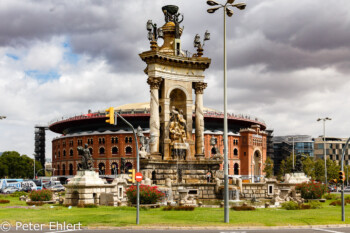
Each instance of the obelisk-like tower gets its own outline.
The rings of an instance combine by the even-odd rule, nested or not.
[[[169,5],[162,8],[165,18],[165,23],[160,29],[149,20],[147,24],[151,49],[140,54],[141,58],[147,65],[145,72],[148,76],[147,82],[150,86],[150,134],[151,138],[150,149],[152,159],[161,159],[165,160],[178,159],[174,157],[175,151],[180,151],[178,155],[183,160],[201,160],[204,156],[204,127],[203,104],[203,92],[207,85],[204,81],[204,72],[210,65],[211,59],[202,56],[202,47],[198,48],[198,53],[190,57],[188,53],[181,50],[181,36],[184,29],[179,26],[183,19],[182,15],[178,13],[178,6]],[[195,137],[192,136],[193,114],[193,88],[195,91]],[[164,42],[162,46],[158,47],[157,38],[163,38]]]

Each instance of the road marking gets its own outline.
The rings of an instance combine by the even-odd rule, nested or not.
[[[344,232],[329,230],[316,228],[313,230],[320,231],[321,231],[333,233],[344,233]]]

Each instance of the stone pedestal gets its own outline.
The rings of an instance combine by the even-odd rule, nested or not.
[[[285,183],[291,183],[296,184],[305,182],[309,182],[310,181],[310,177],[309,179],[305,174],[306,173],[300,172],[297,172],[293,173],[289,173],[285,175],[285,180],[284,178]]]
[[[103,180],[99,176],[97,172],[91,171],[78,171],[76,176],[73,177],[66,186],[66,193],[64,203],[66,205],[70,205],[75,206],[79,204],[83,205],[86,204],[93,204],[100,205],[100,198],[104,199],[101,202],[108,205],[115,205],[114,201],[116,197],[116,192],[115,185],[111,184],[105,184]]]

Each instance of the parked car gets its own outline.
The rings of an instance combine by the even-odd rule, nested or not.
[[[329,186],[328,189],[329,187],[329,192],[337,192],[337,190],[336,186]]]
[[[55,185],[51,187],[50,188],[51,191],[56,192],[65,191],[65,187],[62,185]]]
[[[20,190],[21,191],[27,192],[31,192],[32,190],[36,190],[31,187],[27,186],[23,186]]]
[[[350,186],[344,188],[344,192],[350,192]]]
[[[15,192],[20,191],[20,188],[12,186],[9,186],[3,189],[3,193],[7,194],[11,194]]]

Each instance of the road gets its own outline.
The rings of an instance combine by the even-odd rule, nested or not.
[[[303,233],[350,233],[350,227],[341,227],[339,228],[319,228],[305,229],[301,228],[289,229],[273,229],[269,228],[261,229],[253,229],[255,230],[247,229],[248,230],[242,229],[233,229],[231,230],[226,228],[221,230],[220,229],[210,230],[197,230],[199,229],[193,230],[171,229],[141,229],[143,230],[137,229],[109,229],[111,230],[105,229],[101,230],[95,229],[89,229],[91,230],[86,229],[65,231],[50,231],[49,229],[45,229],[38,231],[33,230],[30,232],[51,233],[76,232],[83,233],[93,233],[97,232],[102,233],[158,233],[162,232],[171,233],[295,233],[293,232]],[[27,230],[21,230],[11,229],[5,232],[16,233],[24,233],[29,231]]]

